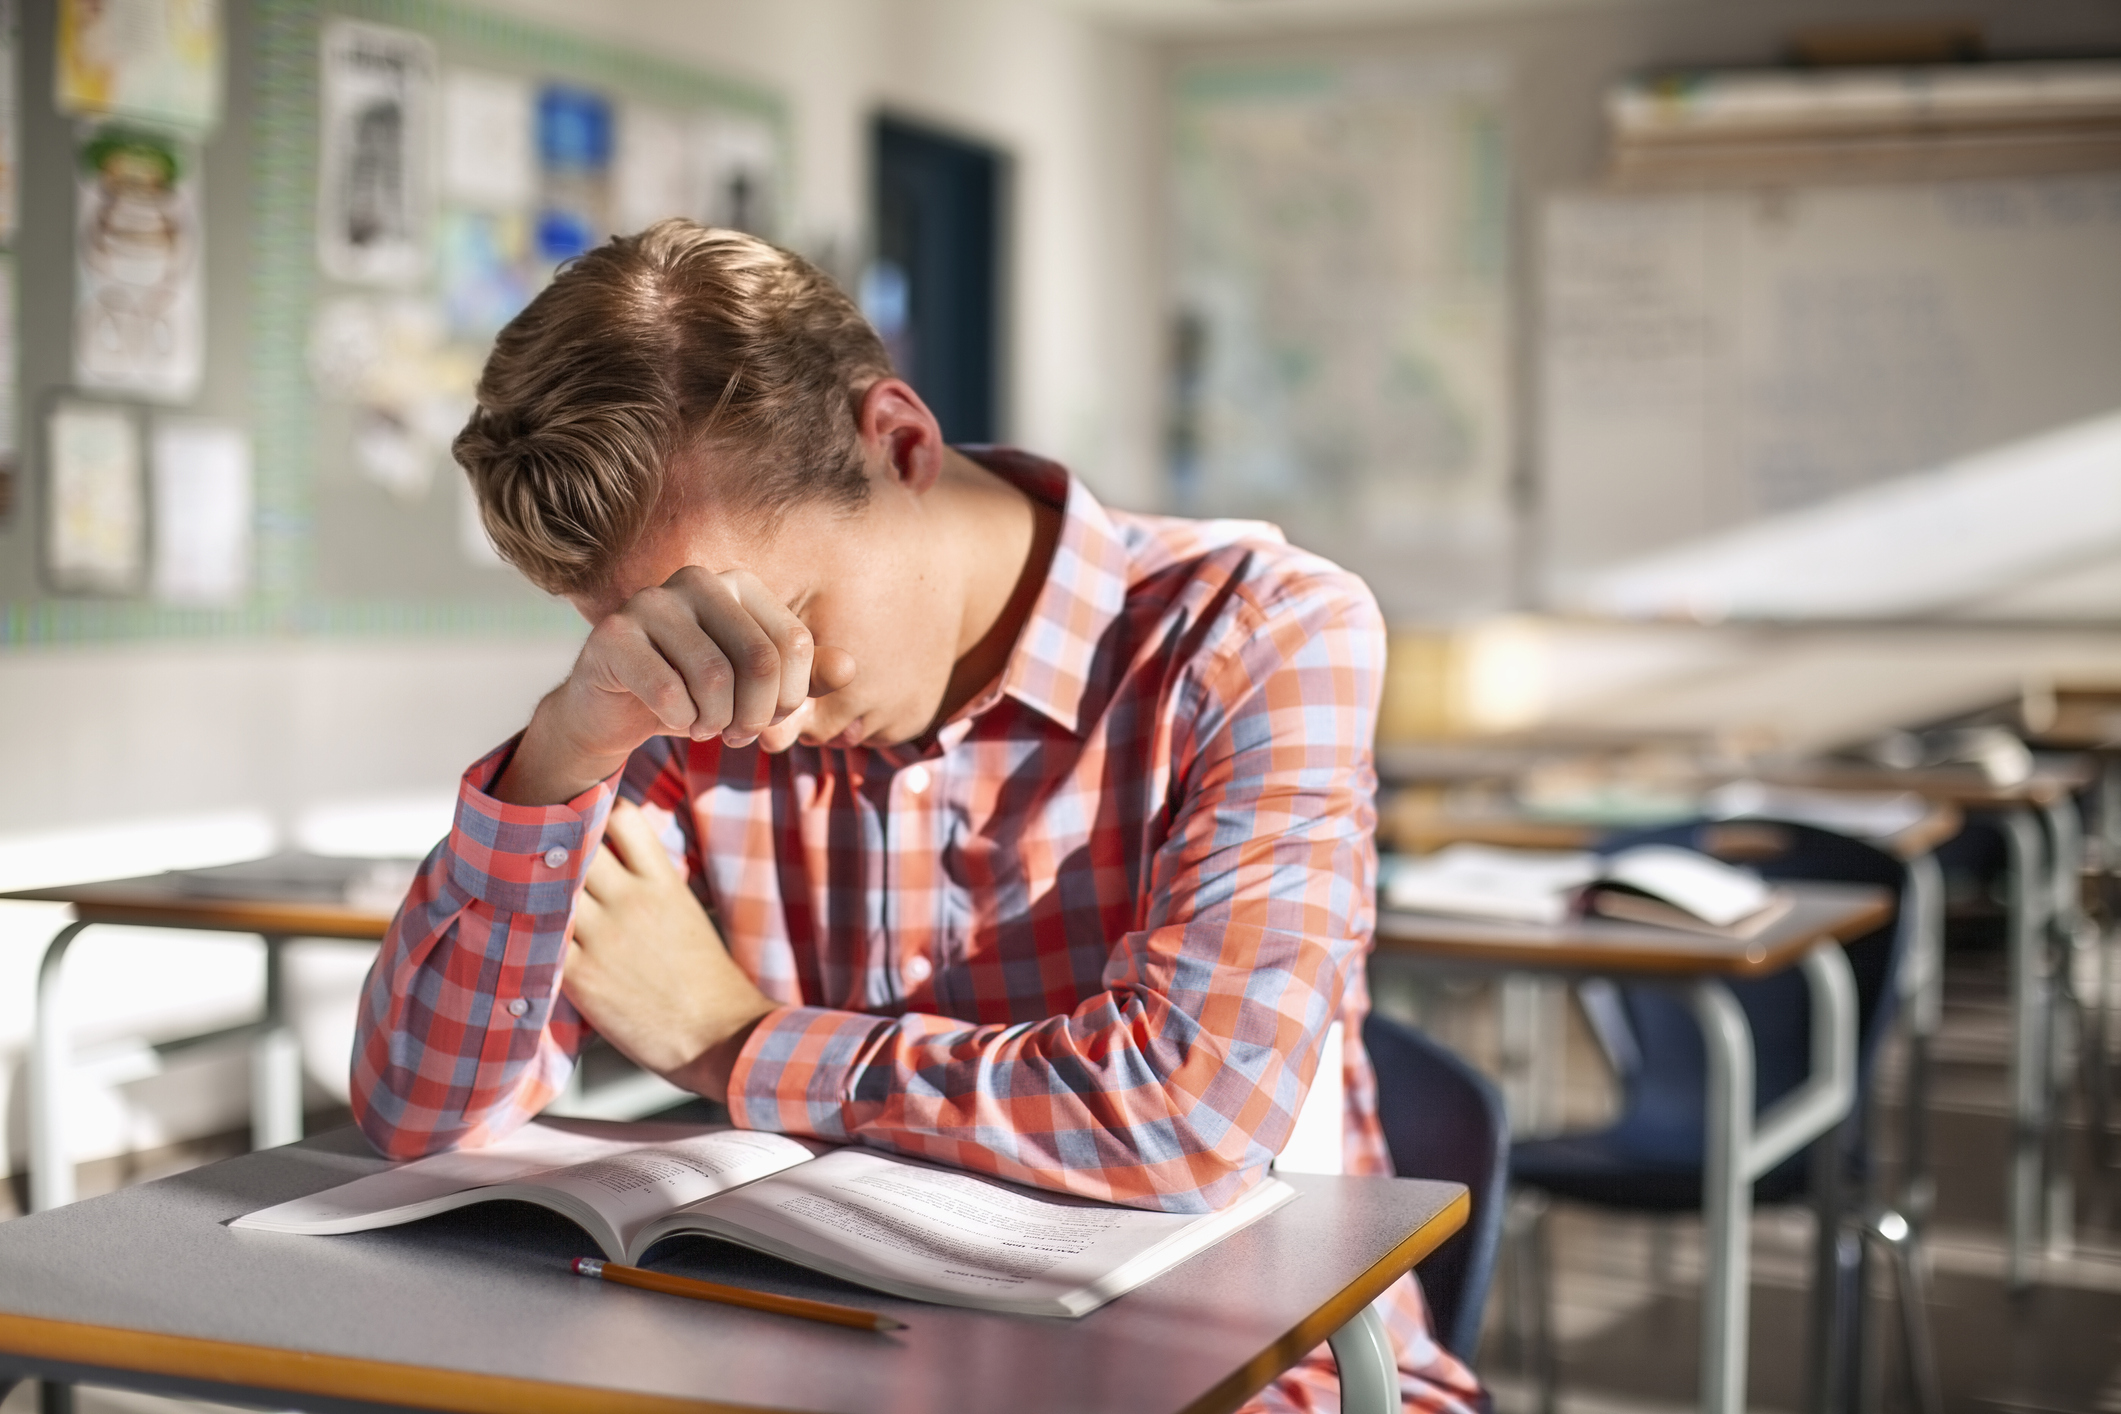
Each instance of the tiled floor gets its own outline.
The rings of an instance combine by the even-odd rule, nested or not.
[[[1933,1133],[1938,1192],[1930,1252],[1933,1272],[1931,1319],[1950,1414],[2121,1414],[2121,1169],[2094,1173],[2081,1126],[2069,1132],[2076,1176],[2074,1245],[2066,1255],[2045,1258],[2034,1290],[2013,1299],[2002,1281],[2002,1159],[2008,1135],[2004,1096],[2007,1021],[1998,959],[1978,954],[1953,961],[1933,1091]],[[1661,1414],[1693,1407],[1701,1227],[1691,1219],[1653,1220],[1559,1207],[1553,1217],[1557,1322],[1563,1414]],[[1755,1219],[1751,1406],[1764,1414],[1799,1414],[1805,1404],[1807,1286],[1813,1225],[1806,1209],[1763,1210]],[[1380,979],[1379,996],[1392,1010],[1419,1010],[1434,1033],[1477,1058],[1492,1059],[1497,1047],[1492,993],[1476,985],[1410,989],[1402,980]],[[1570,1024],[1561,1112],[1570,1125],[1594,1124],[1612,1103],[1602,1069],[1580,1025]],[[83,1170],[83,1191],[90,1193],[233,1152],[235,1139]],[[1503,1414],[1535,1409],[1532,1388],[1514,1372],[1493,1307],[1481,1360]],[[84,1389],[79,1414],[208,1414],[219,1407]],[[1907,1408],[1890,1342],[1880,1342],[1878,1406],[1886,1410]],[[33,1414],[36,1394],[26,1385],[0,1403],[0,1414]],[[1888,1110],[1882,1130],[1895,1134],[1895,1111]],[[1897,1083],[1888,1057],[1886,1092]]]

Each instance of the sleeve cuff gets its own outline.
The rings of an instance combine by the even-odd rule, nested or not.
[[[616,794],[619,771],[562,805],[526,806],[504,803],[487,792],[505,768],[521,738],[519,734],[473,765],[462,777],[451,839],[451,879],[460,890],[500,911],[533,915],[565,913],[570,907]]]
[[[892,1018],[817,1007],[789,1007],[770,1013],[755,1026],[732,1069],[727,1101],[733,1123],[741,1127],[807,1136],[833,1142],[850,1141],[846,1112],[855,1077],[881,1034],[893,1025]]]

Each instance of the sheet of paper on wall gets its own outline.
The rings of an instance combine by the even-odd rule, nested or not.
[[[18,48],[17,0],[0,0],[0,245],[12,246],[16,236],[19,206],[20,121],[18,88],[16,82],[16,52]]]
[[[536,118],[534,89],[528,80],[485,70],[451,67],[443,78],[442,189],[446,202],[491,212],[527,212],[537,197],[537,169],[534,143]]]
[[[694,145],[705,221],[771,238],[777,230],[779,197],[779,146],[773,126],[758,117],[730,112],[701,114],[695,121]]]
[[[186,418],[157,420],[152,431],[151,451],[153,530],[152,586],[155,597],[169,603],[222,607],[240,602],[250,583],[253,514],[252,463],[249,439],[241,428],[225,423]]]
[[[616,231],[633,234],[660,220],[676,216],[705,221],[709,215],[703,197],[700,164],[695,158],[691,127],[685,115],[654,105],[629,101],[619,110],[612,186],[613,220]]]
[[[52,588],[61,592],[123,594],[139,591],[145,566],[145,500],[139,413],[123,406],[69,400],[53,405],[47,430],[47,495],[46,572]]]
[[[223,54],[220,0],[60,0],[58,7],[58,53],[55,98],[60,111],[85,117],[124,116],[204,132],[218,123],[222,110]]]
[[[76,312],[74,338],[74,382],[84,388],[132,393],[167,401],[186,401],[195,395],[202,375],[204,347],[203,236],[198,145],[147,128],[115,123],[84,128],[76,162]]]
[[[432,137],[438,67],[433,43],[413,32],[335,19],[324,27],[319,107],[321,139],[317,231],[319,263],[327,275],[342,281],[390,285],[409,284],[426,274],[433,201]]]

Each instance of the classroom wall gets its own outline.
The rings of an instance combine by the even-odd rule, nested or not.
[[[505,0],[492,8],[768,85],[789,102],[795,147],[790,241],[848,280],[859,270],[866,239],[869,120],[881,108],[1000,146],[1014,159],[1006,417],[1010,439],[1067,460],[1107,499],[1126,506],[1155,502],[1160,389],[1153,222],[1153,48],[1054,6],[999,0]],[[201,816],[254,820],[285,842],[320,808],[377,803],[435,809],[465,765],[521,725],[538,695],[564,675],[575,644],[563,639],[273,639],[0,649],[0,876],[12,888],[78,868],[41,846],[66,829],[130,871],[159,868],[202,838]],[[73,975],[96,980],[99,1000],[82,1015],[92,1041],[161,1034],[238,1017],[257,994],[256,949],[238,940],[97,930],[75,948]],[[201,1061],[189,1076],[132,1077],[121,1057],[88,1078],[75,1102],[77,1157],[117,1153],[240,1125],[248,1110],[240,1058]],[[19,1164],[24,1134],[19,1057],[27,1041],[34,958],[56,924],[53,909],[0,905],[0,1173]],[[344,1044],[336,1017],[358,972],[341,950],[324,949],[296,966],[296,988],[310,992],[312,1071],[329,1070]],[[231,232],[214,231],[215,276],[243,270]],[[240,322],[248,290],[209,295]]]

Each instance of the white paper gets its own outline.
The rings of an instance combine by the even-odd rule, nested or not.
[[[445,73],[443,91],[442,187],[447,200],[484,210],[513,212],[529,208],[538,193],[534,140],[534,91],[528,80],[478,69],[452,68]]]
[[[1042,1195],[960,1171],[925,1167],[850,1146],[694,1209],[698,1227],[887,1292],[986,1309],[1066,1316],[1082,1315],[1290,1201],[1295,1191],[1271,1177],[1219,1213],[1197,1216],[1155,1212]],[[650,1229],[693,1230],[673,1220]]]
[[[221,116],[223,64],[219,0],[60,0],[55,98],[60,111],[85,116],[124,115],[200,132],[213,126]]]
[[[125,408],[85,403],[61,403],[52,410],[48,428],[49,497],[48,506],[47,569],[54,588],[64,592],[130,593],[138,588],[143,567],[144,502],[140,432],[136,414]]]
[[[327,275],[344,281],[390,285],[412,282],[426,271],[432,205],[431,132],[437,65],[432,42],[411,32],[335,19],[323,29],[320,110],[322,144],[318,192],[319,261]]]
[[[1340,1175],[1344,1169],[1345,1096],[1343,1024],[1337,1020],[1330,1024],[1322,1043],[1317,1068],[1286,1142],[1273,1162],[1274,1171],[1331,1175]]]
[[[1717,927],[1729,927],[1758,912],[1769,904],[1773,893],[1758,876],[1693,851],[1666,845],[1644,845],[1618,853],[1606,861],[1602,879],[1632,887],[1676,906]]]
[[[189,419],[158,421],[152,435],[153,527],[153,587],[156,597],[167,602],[192,605],[229,605],[242,599],[250,580],[253,506],[250,444],[242,429],[225,424]]]
[[[1391,876],[1385,892],[1388,907],[1425,912],[1546,924],[1557,923],[1566,917],[1575,891],[1599,876],[1599,861],[1592,853],[1519,850],[1472,844],[1453,844],[1427,857],[1402,863]]]
[[[1872,841],[1889,840],[1919,823],[1929,811],[1924,798],[1911,792],[1848,792],[1809,790],[1768,785],[1755,781],[1732,781],[1710,792],[1703,802],[1704,813],[1718,819],[1764,819],[1803,824]]]
[[[708,216],[702,197],[703,163],[696,163],[686,120],[669,110],[643,103],[626,103],[619,109],[613,185],[614,221],[620,233],[633,234],[664,218],[681,217],[700,220]]]
[[[76,166],[76,312],[74,338],[74,381],[81,387],[133,393],[168,401],[185,402],[197,394],[204,359],[203,237],[199,199],[199,148],[194,144],[142,129],[108,125],[83,131]]]

